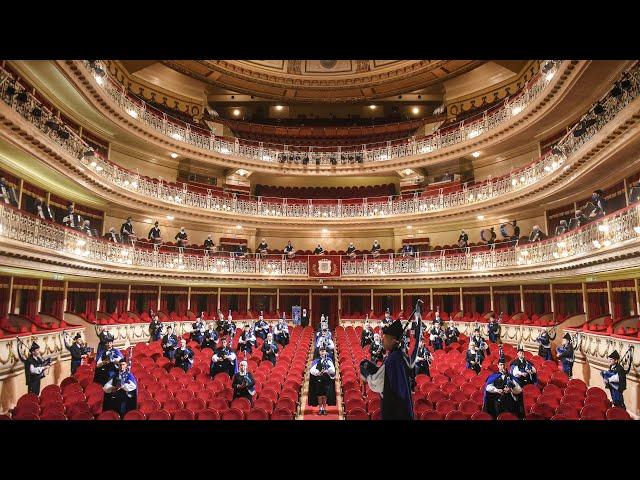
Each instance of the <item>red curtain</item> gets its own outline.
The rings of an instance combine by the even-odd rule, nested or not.
[[[97,299],[92,292],[85,297],[85,306],[84,313],[87,315],[91,314],[95,314],[97,307]]]
[[[225,315],[226,316],[228,312],[228,308],[229,302],[228,303],[229,295],[227,294],[221,294],[220,303],[220,309]],[[216,312],[216,310],[213,311]]]
[[[62,318],[63,314],[63,308],[64,296],[63,292],[49,292],[52,299],[49,307],[49,311],[45,312],[57,318]]]
[[[177,315],[182,316],[186,315],[187,308],[187,304],[188,296],[185,294],[181,294],[176,296],[176,300],[175,304],[176,310]]]
[[[8,296],[9,289],[7,288],[3,288],[1,289],[0,290],[0,317],[4,317],[6,312],[8,311],[9,303],[9,294]]]
[[[555,292],[555,313],[562,315],[572,315],[574,311],[576,314],[584,313],[584,307],[582,299],[582,294],[578,293],[569,293]]]
[[[620,319],[623,315],[623,297],[622,292],[613,291],[612,293],[613,299],[612,297],[613,309],[614,309],[612,317],[614,319]]]
[[[607,294],[606,292],[589,292],[588,295],[589,313],[589,317],[592,318],[604,315],[609,313]]]
[[[463,310],[466,315],[468,313],[471,314],[475,312],[475,296],[473,295],[463,295]]]
[[[117,296],[116,305],[116,309],[115,313],[123,313],[126,311],[127,303],[127,294],[125,293],[118,293]]]
[[[322,311],[320,306],[322,297],[317,295],[312,297],[311,322],[312,326],[315,328],[319,327],[320,317],[323,313],[329,316],[329,327],[331,331],[336,327],[338,314],[338,296],[327,296],[329,299],[329,307],[328,311]]]
[[[438,310],[442,313],[444,311],[443,306],[444,308],[443,301],[443,296],[441,295],[434,295],[433,298],[433,309],[434,311]],[[446,313],[450,313],[452,312],[448,312]]]
[[[168,307],[168,299],[167,294],[161,294],[160,301],[160,306],[159,310],[164,312],[167,313],[171,313],[167,311]]]
[[[241,295],[237,295],[238,301],[238,312],[242,314],[246,314],[247,312],[247,298],[246,294],[239,294]]]
[[[309,309],[308,300],[308,295],[299,295],[301,296],[290,295],[280,296],[280,312],[286,312],[287,318],[291,318],[291,313],[293,305],[299,305],[303,309]],[[343,297],[343,300],[347,297]]]
[[[374,296],[373,303],[373,307],[374,315],[378,317],[383,317],[385,312],[384,301],[385,297],[381,296]],[[366,298],[367,301],[365,306],[370,306],[370,297]],[[365,298],[363,300],[363,308],[365,305]],[[369,308],[364,309],[368,312]]]
[[[535,305],[534,294],[532,293],[525,293],[524,296],[524,303],[525,311],[527,315],[531,316],[535,313]]]
[[[212,317],[216,315],[217,311],[217,294],[208,294],[207,297],[207,312],[209,317]],[[193,306],[192,309],[193,311]]]
[[[26,308],[25,312],[21,312],[21,314],[29,318],[34,318],[37,313],[37,299],[38,297],[37,290],[23,290],[23,295],[27,294],[26,295],[27,300],[26,301]]]
[[[392,299],[392,312],[396,313],[400,313],[401,305],[401,298],[399,295],[395,295],[391,297]]]

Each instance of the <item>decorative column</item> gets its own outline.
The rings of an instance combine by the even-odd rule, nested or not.
[[[609,310],[609,314],[613,320],[614,309],[613,306],[613,298],[611,281],[607,281],[607,295]]]
[[[131,284],[128,285],[127,300],[127,305],[126,312],[131,311]]]
[[[555,294],[554,285],[550,284],[549,288],[550,294],[550,302],[551,310],[553,313],[553,319],[555,320],[556,315],[555,302]]]
[[[546,236],[551,236],[549,230],[549,222],[548,211],[546,210],[545,209],[544,213],[545,229],[545,233],[548,235]]]
[[[62,309],[63,313],[68,310],[68,281],[64,281],[63,300],[63,307]]]
[[[463,292],[463,288],[461,287],[460,287],[459,292],[460,296],[459,309],[464,312]]]
[[[221,287],[218,287],[217,294],[217,310],[220,310],[221,304]]]
[[[400,288],[400,301],[401,311],[404,311],[404,301],[403,288]]]
[[[434,298],[433,289],[434,288],[430,287],[430,311],[433,311],[434,309]]]
[[[43,284],[43,280],[42,278],[38,281],[37,302],[36,309],[36,313],[40,313],[41,312],[42,300]]]
[[[247,313],[250,309],[251,301],[251,294],[250,296],[251,289],[252,288],[248,287],[247,292]]]
[[[338,321],[342,320],[340,319],[342,307],[342,301],[341,290],[339,287],[338,292]]]
[[[18,209],[21,209],[22,207],[22,202],[24,187],[24,180],[22,177],[19,182],[18,201]]]
[[[312,307],[312,289],[308,289],[308,313],[309,319],[311,319]],[[309,320],[310,324],[311,326],[311,320]]]
[[[191,309],[191,286],[188,286],[187,301],[187,311],[190,311]]]
[[[96,298],[96,312],[97,312],[101,311],[100,307],[101,301],[101,283],[98,283],[97,287]]]
[[[280,306],[280,290],[278,287],[276,290],[276,310],[278,310],[279,312]]]
[[[636,303],[635,315],[639,315],[640,309],[640,283],[638,278],[634,278],[635,294],[635,305]]]
[[[10,275],[9,280],[9,287],[8,298],[7,307],[4,312],[2,312],[4,317],[6,317],[11,313],[12,313],[11,307],[13,306],[12,303],[12,295],[13,291],[14,277]],[[636,287],[637,285],[637,279],[636,281]]]
[[[582,285],[583,306],[583,307],[585,315],[587,322],[589,319],[589,310],[588,299],[587,284],[583,282]]]
[[[494,294],[493,287],[494,286],[490,285],[490,310],[493,311],[495,310],[494,305]]]
[[[370,292],[370,311],[373,311],[374,307],[374,300],[373,289],[371,289]]]
[[[520,308],[521,312],[523,312],[525,311],[524,292],[524,288],[522,284],[520,286]]]
[[[626,177],[623,181],[623,185],[625,197],[625,205],[628,206],[630,202],[629,195],[629,188],[627,180],[627,178]]]
[[[157,306],[156,311],[158,311],[160,310],[161,302],[161,294],[162,290],[161,285],[159,285],[158,290],[157,302]]]

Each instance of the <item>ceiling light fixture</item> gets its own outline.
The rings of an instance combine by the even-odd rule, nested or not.
[[[412,113],[415,115],[419,114],[420,113],[420,109],[417,107],[413,107],[412,109]]]
[[[281,105],[276,105],[275,108],[277,111],[281,111],[285,108]]]
[[[485,216],[484,218],[484,215],[479,215],[478,214],[477,219],[481,221],[484,220]]]
[[[239,109],[234,109],[233,111],[233,115],[235,116],[239,116],[241,112],[240,111]]]
[[[171,158],[175,159],[176,158],[178,157],[178,154],[173,152],[171,153],[170,154]]]
[[[477,158],[480,156],[480,152],[473,152],[472,155],[472,157]]]

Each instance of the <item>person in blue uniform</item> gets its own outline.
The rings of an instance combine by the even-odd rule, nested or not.
[[[201,345],[204,339],[204,332],[206,328],[204,320],[204,311],[199,318],[198,316],[195,321],[192,325],[191,339]]]
[[[335,379],[336,369],[325,348],[321,348],[319,352],[319,357],[313,361],[310,371],[310,379],[308,401],[309,406],[319,406],[318,415],[327,415],[326,409],[327,405],[336,405],[335,392]]]
[[[75,373],[82,362],[82,359],[86,357],[91,350],[85,346],[82,341],[82,337],[79,332],[73,338],[74,342],[70,345],[67,345],[66,340],[66,335],[64,338],[65,346],[70,353],[71,357],[71,375],[75,374]]]
[[[424,344],[423,338],[419,337],[419,342],[414,369],[415,375],[424,374],[430,376],[430,367],[432,360],[432,356],[430,352]]]
[[[106,346],[109,341],[113,342],[115,339],[113,335],[108,331],[104,325],[101,325],[98,330],[96,327],[96,332],[98,336],[99,341],[96,353],[96,358],[100,357],[106,348]]]
[[[171,326],[167,326],[167,333],[162,337],[161,342],[162,348],[164,352],[164,356],[173,362],[175,351],[178,345],[178,337],[174,334]]]
[[[510,412],[520,418],[524,418],[525,413],[522,389],[515,377],[509,373],[506,366],[506,362],[504,357],[500,357],[498,363],[498,372],[490,375],[485,383],[484,392],[483,410],[488,413],[495,419],[503,412]]]
[[[384,347],[379,334],[375,333],[373,337],[373,341],[370,345],[370,360],[375,364],[383,362],[385,351]]]
[[[28,393],[40,394],[41,379],[45,377],[49,370],[50,366],[50,359],[44,360],[41,354],[39,345],[35,342],[33,342],[29,350],[29,355],[24,359],[18,347],[18,353],[20,360],[24,363],[26,384],[28,388]]]
[[[264,320],[262,315],[260,315],[257,321],[254,326],[254,333],[257,338],[261,338],[262,340],[266,339],[269,332],[269,327],[268,323]]]
[[[154,315],[149,325],[150,341],[157,341],[161,339],[163,327],[162,323],[159,319],[158,315]]]
[[[444,330],[442,330],[440,323],[435,323],[433,327],[430,331],[430,335],[429,338],[434,351],[438,350],[443,349],[446,336]]]
[[[458,342],[459,337],[460,333],[453,321],[450,321],[447,326],[445,330],[445,344],[448,346],[455,342]]]
[[[253,404],[253,399],[256,393],[255,386],[255,381],[253,375],[248,370],[248,363],[244,360],[240,362],[238,372],[234,374],[232,380],[233,398],[245,398],[249,400],[252,406]]]
[[[383,365],[378,368],[374,363],[366,360],[361,362],[360,369],[362,377],[368,384],[371,390],[381,394],[381,416],[383,420],[412,420],[414,416],[411,389],[410,374],[414,367],[418,349],[416,345],[410,358],[400,350],[400,341],[404,332],[404,328],[399,320],[395,320],[392,324],[383,329],[383,346],[389,352],[384,361]]]
[[[493,313],[490,316],[488,326],[488,338],[491,343],[497,343],[500,338],[500,332],[501,328],[499,323],[497,323]]]
[[[518,345],[517,352],[517,358],[511,362],[509,371],[516,379],[521,387],[523,387],[529,384],[537,384],[537,372],[533,364],[525,358],[525,351],[523,345]]]
[[[405,258],[409,258],[413,257],[413,253],[414,254],[412,246],[409,244],[404,244],[403,248],[402,249],[402,257]]]
[[[490,355],[490,350],[488,345],[483,338],[480,333],[480,327],[475,327],[473,335],[470,340],[470,343],[474,343],[476,349],[480,350],[485,357]]]
[[[365,319],[364,326],[361,335],[361,340],[360,344],[363,349],[368,345],[369,345],[373,342],[374,332],[371,327],[370,322],[367,315]]]
[[[251,325],[247,323],[244,325],[242,334],[240,335],[238,343],[238,347],[239,351],[244,352],[245,358],[251,355],[253,350],[256,346],[257,341],[255,336],[251,328]]]
[[[539,346],[538,355],[540,356],[545,360],[552,360],[551,339],[546,329],[536,338],[536,342],[540,344]]]
[[[319,351],[321,348],[325,348],[330,359],[334,360],[335,345],[332,339],[331,335],[326,326],[325,326],[320,336],[317,337],[315,345],[314,355],[313,357],[314,359],[319,357]]]
[[[201,345],[201,349],[207,348],[211,348],[213,350],[216,348],[218,340],[218,334],[215,329],[213,320],[208,324],[208,328],[205,331],[203,337],[203,341]]]
[[[480,349],[478,349],[474,343],[470,341],[466,356],[466,368],[472,370],[477,374],[480,374],[482,368],[482,364],[484,360],[484,352]]]
[[[118,364],[118,370],[113,376],[103,387],[104,392],[103,403],[103,411],[116,411],[122,418],[128,411],[137,409],[137,381],[134,375],[129,369],[127,361],[121,360]]]
[[[601,372],[605,388],[610,391],[611,398],[613,405],[621,408],[626,409],[623,396],[623,393],[626,388],[626,370],[619,364],[620,356],[616,349],[608,356],[609,362],[609,369]]]
[[[118,372],[118,363],[125,358],[121,351],[113,347],[113,341],[108,341],[105,350],[100,357],[96,357],[96,367],[94,375],[94,382],[99,383],[103,386]]]
[[[194,353],[192,349],[187,346],[186,340],[183,337],[180,341],[180,347],[175,351],[174,355],[175,365],[179,367],[186,372],[193,366],[194,358]]]
[[[264,361],[266,360],[271,362],[275,367],[279,351],[278,346],[273,340],[273,334],[269,333],[261,348],[262,354],[263,354],[262,359]]]
[[[289,342],[289,330],[288,325],[285,319],[283,313],[283,317],[279,319],[274,328],[274,340],[284,348]]]
[[[384,318],[381,322],[381,327],[383,328],[389,326],[393,321],[391,317],[391,314],[388,308],[386,309]]]
[[[236,354],[227,344],[227,338],[223,337],[221,341],[221,345],[213,354],[210,366],[210,374],[212,378],[217,374],[222,372],[228,374],[231,379],[237,371],[237,359]]]
[[[572,378],[573,366],[575,361],[574,350],[571,337],[569,333],[565,333],[564,337],[563,335],[562,345],[557,347],[557,357],[560,362],[561,360],[562,368],[563,372],[570,378]]]

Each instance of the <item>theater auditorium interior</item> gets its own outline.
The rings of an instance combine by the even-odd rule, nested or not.
[[[0,420],[37,422],[86,420],[193,421],[469,421],[630,421],[640,417],[640,62],[632,60],[100,60],[0,60]]]

